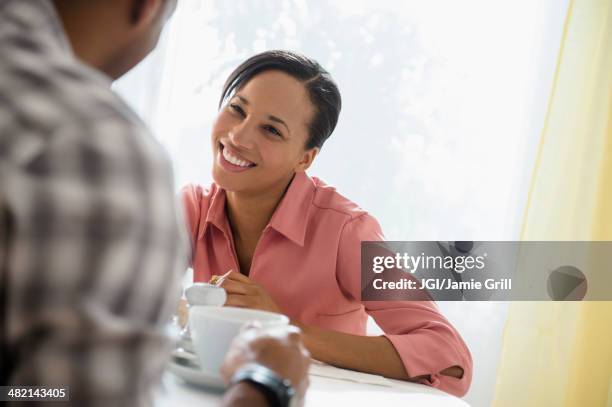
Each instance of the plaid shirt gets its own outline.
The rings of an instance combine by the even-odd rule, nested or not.
[[[0,0],[0,209],[0,385],[69,386],[71,405],[145,405],[151,402],[151,388],[158,382],[169,348],[164,328],[179,298],[180,274],[184,269],[186,242],[174,197],[171,168],[166,155],[141,122],[111,90],[108,78],[78,62],[72,53],[51,0]]]

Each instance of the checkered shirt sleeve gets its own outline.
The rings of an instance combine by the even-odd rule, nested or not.
[[[180,291],[180,275],[185,269],[186,240],[173,191],[173,178],[168,157],[140,122],[95,73],[60,52],[56,18],[49,0],[0,0],[0,236],[0,331],[1,385],[69,386],[71,405],[108,406],[138,406],[151,404],[151,389],[157,384],[170,348],[164,329],[176,305]]]

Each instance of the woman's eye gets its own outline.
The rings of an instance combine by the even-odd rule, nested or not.
[[[239,105],[235,104],[230,104],[230,109],[242,116],[246,115],[245,114],[244,111]]]
[[[282,135],[276,128],[272,126],[267,125],[263,127],[267,132],[273,134],[273,135],[281,137]]]

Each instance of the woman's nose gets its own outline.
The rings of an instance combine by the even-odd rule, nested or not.
[[[229,135],[230,141],[237,147],[242,147],[246,149],[252,148],[254,144],[252,137],[254,132],[246,121],[245,121],[235,126],[230,130]]]

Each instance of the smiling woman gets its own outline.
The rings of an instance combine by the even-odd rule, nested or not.
[[[265,310],[287,314],[303,330],[305,344],[315,358],[337,366],[427,384],[457,395],[464,395],[469,387],[472,375],[472,361],[469,351],[458,333],[431,302],[360,302],[360,245],[362,241],[384,239],[379,224],[373,217],[320,180],[305,173],[334,129],[340,112],[340,93],[330,76],[318,63],[301,55],[284,51],[270,51],[252,57],[237,68],[226,82],[211,137],[214,160],[212,171],[214,182],[209,188],[189,185],[182,191],[192,242],[192,263],[195,281],[205,281],[234,269],[222,283],[229,296],[225,305]],[[386,334],[378,337],[366,336],[366,321],[370,314]]]
[[[313,109],[303,86],[300,81],[281,71],[271,70],[259,74],[238,90],[226,105],[222,107],[213,127],[212,146],[215,158],[213,169],[214,181],[232,194],[237,193],[253,192],[259,194],[261,190],[274,194],[276,200],[283,193],[295,171],[303,171],[310,165],[318,151],[318,146],[307,150],[305,146],[308,142],[308,125],[313,115]]]

